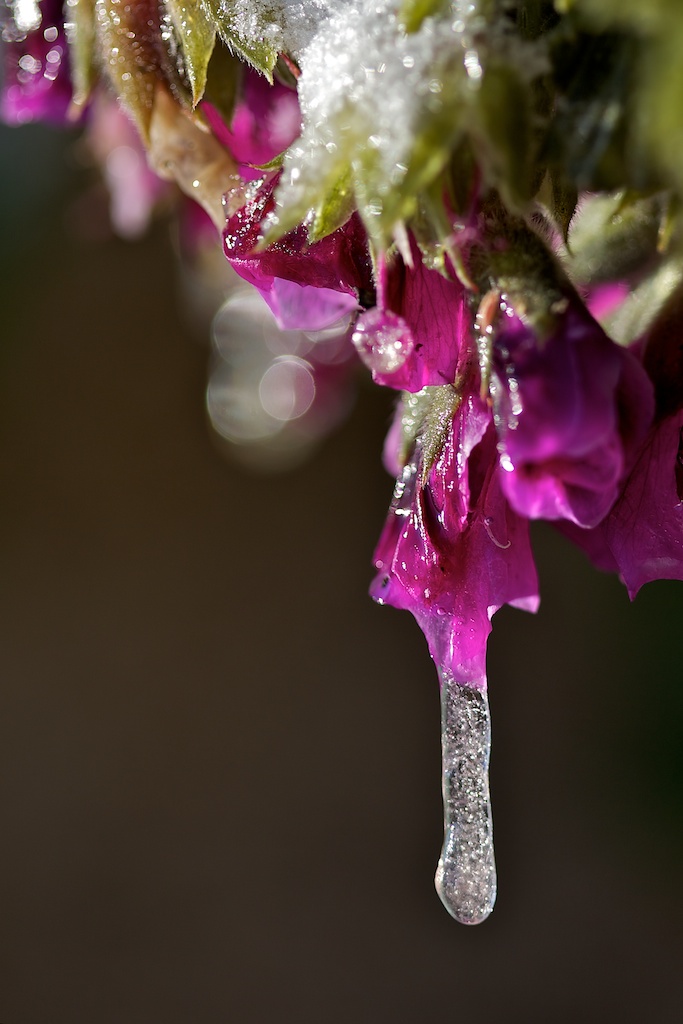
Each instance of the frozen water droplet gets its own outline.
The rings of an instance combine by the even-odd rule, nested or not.
[[[413,351],[415,344],[410,328],[402,318],[390,311],[384,311],[376,308],[368,311],[359,317],[352,335],[352,341],[361,359],[372,372],[378,374],[390,374],[399,369]]]
[[[445,907],[454,918],[463,924],[478,924],[492,912],[496,896],[496,874],[493,845],[488,773],[490,750],[490,714],[486,692],[471,686],[459,684],[448,671],[440,669],[442,720],[442,775],[444,810],[444,843],[435,878],[437,891]]]

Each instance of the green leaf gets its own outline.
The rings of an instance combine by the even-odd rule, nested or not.
[[[398,16],[401,25],[407,33],[414,33],[419,29],[426,18],[432,16],[438,16],[446,12],[450,7],[450,0],[403,0]]]
[[[421,460],[421,479],[423,486],[431,469],[441,452],[449,429],[462,398],[456,386],[447,385],[443,386],[426,387],[417,393],[403,393],[401,412],[401,442],[399,454],[400,461],[404,466],[412,457],[414,452],[418,449]]]
[[[161,9],[156,0],[139,0],[135,3],[125,4],[112,0],[96,0],[96,21],[97,47],[102,64],[115,90],[136,123],[144,140],[148,141],[150,124],[157,88],[164,83],[177,98],[185,98],[177,67],[165,45],[161,29]]]
[[[251,4],[251,18],[252,30],[249,35],[239,29],[245,13],[245,0],[200,0],[206,13],[213,21],[226,44],[244,60],[265,76],[272,85],[273,71],[278,58],[278,50],[273,41],[271,30],[274,23],[262,6]]]
[[[595,196],[584,203],[572,226],[570,241],[571,252],[568,266],[573,279],[585,283],[624,279],[637,273],[657,259],[659,231],[667,206],[666,194],[658,194],[648,198],[641,198],[618,193],[611,195]]]
[[[353,162],[353,185],[360,212],[368,231],[378,250],[384,250],[390,244],[395,224],[399,221],[409,222],[418,212],[421,195],[435,183],[449,162],[455,146],[462,137],[464,102],[462,86],[464,72],[461,60],[434,70],[433,82],[435,91],[429,92],[415,124],[407,127],[414,137],[405,168],[400,176],[397,167],[392,181],[388,182],[377,150],[368,145],[367,135],[356,144]]]
[[[219,38],[215,45],[208,65],[204,99],[218,111],[225,125],[230,126],[233,116],[244,68],[243,62],[229,51]]]
[[[335,186],[328,190],[323,200],[315,210],[314,217],[308,232],[309,243],[320,240],[333,232],[343,225],[351,215],[355,207],[355,197],[351,182],[351,175],[348,171],[338,181]]]
[[[652,148],[659,165],[667,175],[669,181],[676,184],[679,194],[683,196],[683,138],[681,130],[681,111],[683,100],[683,70],[680,57],[683,40],[683,18],[679,15],[678,19],[672,21],[667,32],[645,56],[643,61],[644,69],[642,87],[638,97],[641,129],[644,142]]]
[[[534,142],[532,122],[533,100],[531,84],[523,79],[515,67],[498,59],[486,66],[478,89],[475,95],[470,123],[475,149],[488,183],[497,188],[510,208],[519,211],[526,207],[534,191]]]
[[[655,31],[667,32],[667,28],[676,17],[680,17],[680,0],[624,0],[555,0],[557,9],[562,13],[569,11],[583,21],[601,29],[615,28],[629,26],[650,32]]]
[[[257,169],[266,172],[275,171],[281,169],[283,165],[286,151],[284,151],[263,164],[253,165]]]
[[[554,218],[562,233],[565,244],[568,239],[570,225],[577,207],[578,199],[578,191],[576,186],[563,180],[560,176],[552,175],[552,197],[553,201],[552,212]]]
[[[182,47],[184,63],[192,93],[193,106],[197,105],[204,93],[209,63],[214,48],[216,33],[215,21],[208,14],[200,0],[164,0]]]
[[[647,335],[660,312],[668,303],[674,294],[680,291],[683,280],[683,260],[680,256],[663,261],[659,267],[633,290],[620,305],[603,326],[611,338],[621,345],[629,345],[634,341]],[[670,336],[677,338],[679,334],[678,326],[674,326]]]
[[[574,183],[565,179],[559,170],[551,169],[543,181],[542,187],[537,198],[546,205],[555,225],[562,235],[565,245],[568,241],[569,230],[578,202],[578,191]]]
[[[90,96],[97,74],[95,67],[95,0],[71,0],[65,7],[65,28],[68,40],[73,90],[73,105],[79,109],[85,106]]]

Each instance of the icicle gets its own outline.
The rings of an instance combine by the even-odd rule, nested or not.
[[[444,843],[435,878],[437,891],[445,907],[454,918],[464,924],[478,924],[492,912],[496,896],[496,874],[494,858],[488,772],[490,752],[490,716],[487,694],[483,690],[456,682],[448,671],[440,669],[442,720],[442,776],[444,811]]]

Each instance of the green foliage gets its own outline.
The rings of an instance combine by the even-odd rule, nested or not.
[[[680,19],[681,11],[678,0],[605,0],[556,0],[556,8],[563,13],[571,12],[598,30],[608,30],[619,26],[662,35],[673,20]]]
[[[401,441],[399,457],[404,466],[411,459],[418,445],[421,459],[421,479],[424,484],[434,463],[439,456],[461,399],[457,386],[446,385],[424,388],[418,393],[403,393],[401,409]]]
[[[164,0],[168,9],[182,48],[185,68],[191,89],[193,105],[197,105],[204,93],[206,84],[208,67],[214,47],[216,34],[215,23],[200,0]]]
[[[403,0],[398,16],[400,23],[409,34],[418,30],[426,17],[443,15],[451,6],[450,0]]]
[[[72,0],[65,8],[66,28],[69,45],[69,53],[73,86],[73,103],[78,108],[84,107],[90,96],[97,74],[95,66],[95,0]]]
[[[551,195],[550,212],[566,243],[568,240],[570,225],[575,213],[579,196],[577,186],[563,177],[560,171],[554,170],[549,173]]]
[[[248,37],[241,33],[238,26],[239,9],[241,0],[200,0],[207,16],[214,24],[222,38],[229,48],[266,77],[272,83],[273,73],[278,57],[278,52],[268,32],[268,27],[271,23],[261,8],[254,5],[254,20],[256,28],[253,34]]]
[[[479,161],[487,182],[497,188],[511,209],[523,211],[533,196],[534,172],[534,148],[532,122],[533,110],[533,94],[529,84],[512,64],[496,59],[487,66],[482,77],[481,85],[475,96],[470,117],[470,130],[479,157]]]
[[[598,66],[592,76],[604,100],[609,100],[619,108],[619,124],[607,126],[609,139],[604,152],[610,158],[608,187],[649,187],[654,179],[665,185],[670,184],[683,195],[683,132],[681,126],[681,110],[683,106],[683,68],[680,55],[683,51],[683,7],[678,0],[596,0],[574,0],[570,7],[569,22],[603,40],[621,38],[624,70],[616,79],[613,61],[610,74],[605,75]]]
[[[308,232],[309,239],[311,243],[327,236],[344,224],[349,218],[355,207],[355,198],[351,183],[351,177],[348,172],[331,188],[327,192],[324,199],[315,210],[314,216]]]
[[[395,133],[406,144],[404,156],[391,162],[394,142],[378,133],[372,92],[356,89],[316,135],[306,136],[263,170],[283,169],[278,218],[267,243],[305,221],[312,242],[336,230],[358,208],[375,251],[389,251],[404,224],[413,232],[430,267],[456,274],[470,287],[488,288],[489,274],[513,290],[538,274],[545,243],[536,244],[525,226],[540,203],[567,242],[569,270],[576,282],[633,275],[636,268],[646,268],[638,291],[657,305],[681,271],[683,193],[683,2],[670,0],[478,0],[465,11],[447,0],[402,0],[398,20],[407,34],[415,36],[418,56],[425,38],[437,40],[423,89]],[[267,3],[257,0],[143,0],[130,5],[115,0],[71,0],[66,7],[76,106],[86,104],[99,73],[107,77],[146,138],[159,86],[189,108],[204,98],[216,107],[227,124],[231,123],[245,61],[271,81],[278,68],[296,84],[278,52],[279,28]],[[490,233],[508,239],[510,251],[481,255],[459,244],[458,226],[470,218],[474,201]],[[531,307],[541,310],[553,288],[550,277],[537,288],[525,285]],[[602,193],[581,216],[574,216],[579,193]],[[639,325],[648,317],[632,302],[631,321]],[[632,328],[615,326],[625,337]]]
[[[161,42],[159,6],[152,0],[143,0],[137,4],[122,5],[113,0],[96,0],[96,12],[97,48],[105,71],[111,83],[135,121],[143,138],[147,141],[157,85],[166,78],[166,73],[170,68],[170,59]]]
[[[232,120],[237,99],[244,65],[242,61],[231,53],[225,45],[219,39],[215,43],[207,69],[206,85],[203,98],[214,106],[221,116],[226,125],[230,125]]]

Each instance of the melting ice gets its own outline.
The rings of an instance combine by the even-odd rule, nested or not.
[[[442,670],[440,674],[442,718],[442,774],[444,813],[444,843],[435,878],[437,891],[445,907],[454,918],[463,924],[477,924],[489,916],[495,903],[497,882],[493,847],[492,824],[488,776],[491,732],[488,699],[484,690],[456,682],[450,673]]]

